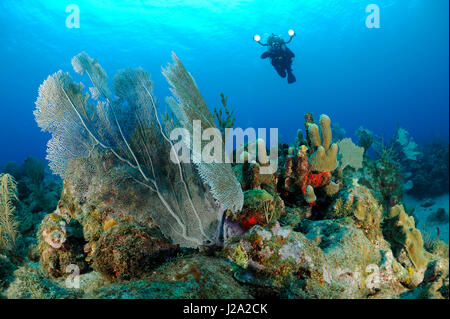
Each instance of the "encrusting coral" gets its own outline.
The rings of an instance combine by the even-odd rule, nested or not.
[[[290,279],[297,274],[307,274],[308,278],[313,273],[319,274],[324,261],[323,253],[314,245],[305,238],[303,234],[295,232],[290,227],[281,227],[277,222],[268,227],[264,228],[258,225],[254,227],[237,241],[229,243],[223,252],[223,254],[232,260],[237,261],[246,268],[256,272],[251,276],[257,276],[251,281],[272,279],[269,284],[278,287],[286,280]],[[244,280],[242,271],[239,274],[238,280]],[[246,256],[244,263],[241,256]],[[241,261],[235,259],[239,257]]]
[[[104,232],[98,242],[93,258],[93,268],[111,281],[126,280],[142,277],[152,271],[163,260],[172,255],[176,248],[169,243],[158,232],[150,228],[123,223],[111,227]]]
[[[54,282],[46,278],[41,274],[36,264],[28,264],[17,269],[14,273],[14,280],[5,292],[6,297],[9,299],[65,299],[81,297],[79,292],[70,291]]]
[[[255,225],[259,225],[266,226],[276,221],[284,214],[285,210],[284,203],[276,192],[271,191],[270,194],[268,191],[259,189],[252,189],[244,192],[244,204],[241,212],[234,214],[229,214],[229,218],[234,221],[237,221],[245,231],[246,231]]]
[[[425,272],[423,281],[417,288],[412,291],[404,294],[406,298],[429,299],[449,299],[449,262],[448,258],[444,259],[441,259],[431,262]]]
[[[80,274],[83,273],[88,269],[88,265],[85,259],[86,257],[83,250],[84,242],[81,226],[77,221],[68,217],[64,218],[59,214],[54,213],[46,215],[38,230],[38,248],[40,260],[39,264],[43,275],[49,278],[67,277],[71,273],[70,268],[75,264]]]
[[[356,226],[362,230],[370,241],[374,242],[382,238],[381,226],[382,218],[382,207],[376,200],[371,193],[368,188],[355,183],[344,192],[335,200],[334,205],[331,205],[327,217],[330,218],[336,218],[351,217],[355,222]]]

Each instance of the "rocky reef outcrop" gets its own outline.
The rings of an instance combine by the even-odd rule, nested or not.
[[[41,266],[46,274],[58,277],[68,276],[64,269],[70,265],[76,265],[82,275],[90,267],[110,280],[122,280],[140,277],[138,273],[147,273],[176,251],[177,247],[171,244],[158,230],[148,215],[147,210],[151,205],[151,196],[144,196],[149,190],[138,183],[123,182],[126,178],[127,168],[108,155],[96,152],[92,154],[89,160],[75,160],[69,166],[69,173],[64,183],[61,199],[55,212],[47,216],[42,223],[38,234]],[[92,161],[98,164],[94,169],[91,165]]]
[[[155,204],[145,194],[150,190],[138,183],[129,181],[130,169],[107,152],[95,150],[89,159],[81,158],[70,162],[57,210],[44,218],[38,230],[38,246],[39,264],[25,265],[16,270],[6,294],[10,298],[249,298],[267,297],[288,298],[448,298],[448,246],[441,242],[428,251],[414,220],[403,207],[401,194],[395,196],[396,169],[365,157],[360,169],[347,164],[343,170],[337,153],[333,152],[334,160],[324,155],[332,165],[326,167],[327,176],[312,168],[311,157],[324,142],[310,149],[308,142],[299,132],[294,146],[279,145],[280,169],[273,174],[259,174],[260,162],[258,158],[233,165],[233,169],[244,191],[243,209],[235,213],[229,211],[224,214],[223,239],[221,246],[204,247],[199,251],[173,245],[160,231],[146,211]],[[74,264],[79,274],[79,289],[67,288],[66,281],[71,277]],[[316,204],[311,205],[305,186],[313,189]],[[337,187],[333,192],[326,191],[331,182]],[[330,118],[323,117],[322,125],[326,128]],[[259,152],[267,151],[262,143]],[[324,132],[321,139],[330,137]],[[323,176],[320,181],[313,176]]]
[[[173,245],[160,231],[147,212],[154,204],[147,194],[148,188],[130,179],[130,169],[109,153],[95,149],[89,157],[70,161],[60,200],[55,211],[45,216],[37,231],[38,243],[34,250],[40,262],[6,267],[3,276],[4,295],[9,298],[305,298],[448,298],[448,245],[439,241],[428,247],[415,225],[414,219],[403,206],[401,192],[397,193],[397,169],[393,166],[364,157],[360,168],[347,165],[342,169],[338,152],[331,152],[335,158],[322,154],[331,165],[321,165],[326,173],[314,170],[310,158],[321,158],[314,155],[330,136],[325,132],[320,143],[312,141],[313,135],[304,140],[300,132],[293,146],[279,145],[280,167],[276,173],[260,175],[260,158],[235,164],[233,169],[243,189],[244,203],[239,212],[225,212],[221,245],[194,250]],[[313,189],[314,201],[308,200],[307,186]],[[322,125],[326,129],[330,118],[323,116]],[[268,152],[262,142],[257,153]],[[76,277],[79,286],[67,285]]]

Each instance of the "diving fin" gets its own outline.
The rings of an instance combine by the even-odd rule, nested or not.
[[[287,79],[289,84],[296,82],[296,79],[292,72],[288,72],[288,76]]]

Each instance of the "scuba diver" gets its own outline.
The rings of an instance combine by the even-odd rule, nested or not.
[[[294,30],[290,29],[288,33],[290,35],[290,39],[286,42],[279,36],[272,33],[267,39],[267,44],[260,42],[261,38],[258,34],[254,36],[254,40],[258,43],[263,46],[268,46],[268,50],[261,55],[261,59],[271,58],[271,63],[274,67],[279,75],[284,78],[287,76],[288,83],[294,83],[296,80],[295,76],[293,75],[291,66],[294,59],[295,55],[286,45],[286,44],[290,43],[295,34]]]

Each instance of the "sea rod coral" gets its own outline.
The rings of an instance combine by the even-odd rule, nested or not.
[[[149,215],[159,227],[162,233],[174,243],[186,247],[197,247],[207,242],[216,242],[219,232],[220,216],[217,205],[223,210],[229,209],[233,211],[241,210],[243,194],[229,164],[197,164],[198,174],[192,168],[192,164],[174,163],[169,159],[173,144],[167,136],[167,130],[158,115],[156,100],[152,92],[153,85],[148,74],[142,68],[119,70],[113,79],[114,95],[109,88],[106,73],[96,61],[83,52],[72,58],[72,64],[76,73],[87,74],[93,86],[89,88],[90,94],[86,92],[83,84],[75,83],[68,73],[58,72],[52,75],[41,85],[36,103],[35,118],[41,129],[52,134],[52,139],[48,142],[47,158],[54,173],[65,177],[67,166],[71,160],[91,157],[95,148],[113,154],[116,159],[130,168],[128,177],[123,183],[137,183],[149,189],[153,197],[152,206],[147,208]],[[164,74],[172,86],[175,99],[171,99],[170,105],[178,122],[188,129],[192,129],[192,120],[201,120],[210,127],[215,127],[213,118],[204,102],[192,77],[185,69],[177,57],[173,55],[175,63],[164,70]],[[210,186],[209,190],[201,181]]]
[[[18,224],[14,218],[14,214],[15,210],[14,201],[18,200],[16,183],[14,179],[11,175],[7,174],[0,174],[0,251],[5,250],[7,251],[14,250],[19,232],[18,231]]]

